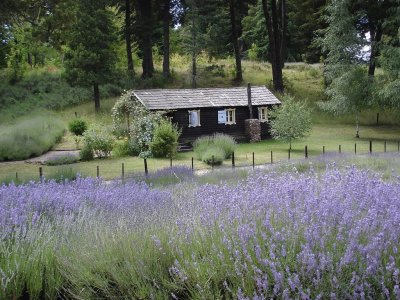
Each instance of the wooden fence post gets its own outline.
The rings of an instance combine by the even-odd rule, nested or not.
[[[355,142],[354,148],[355,156],[357,153],[357,145]]]
[[[308,156],[308,148],[306,144],[305,149],[305,157],[307,160]]]
[[[398,148],[398,152],[400,152],[400,142],[399,140],[397,144]]]
[[[194,159],[192,156],[191,161],[191,167],[193,173],[194,171]]]
[[[323,146],[323,156],[325,153],[325,146]]]
[[[172,155],[170,158],[170,168],[172,168]]]
[[[387,147],[387,143],[385,140],[384,142],[384,152],[386,152]]]
[[[124,167],[124,163],[123,162],[121,167],[122,169],[121,168],[122,175],[122,181],[124,181],[125,173]]]
[[[215,159],[214,155],[212,155],[212,171],[214,171],[214,167]]]
[[[148,169],[147,160],[148,159],[144,158],[144,167],[146,177],[148,174]]]
[[[252,156],[252,167],[254,170],[255,166],[255,154],[253,151]]]
[[[271,151],[270,154],[270,161],[272,165],[273,163],[273,151]]]
[[[16,172],[15,177],[16,177],[16,181],[18,181],[18,172]]]
[[[43,181],[43,171],[42,167],[39,167],[39,177],[41,184]]]
[[[290,162],[291,156],[291,150],[289,147],[288,152],[288,159]]]
[[[369,152],[372,153],[372,140],[370,140],[369,145]]]
[[[232,160],[232,169],[236,168],[235,167],[235,154],[236,153],[232,152],[232,158],[231,156]]]
[[[95,177],[99,178],[100,177],[99,166],[96,166],[96,174],[97,176]]]
[[[339,155],[341,152],[341,145],[339,145]]]

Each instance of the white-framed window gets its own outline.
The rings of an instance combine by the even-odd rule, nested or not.
[[[224,124],[236,124],[235,109],[228,109],[224,110],[226,111],[226,123]]]
[[[189,116],[189,127],[194,127],[201,126],[200,121],[200,110],[190,110],[189,112],[188,110]]]
[[[262,122],[268,122],[268,112],[267,107],[259,107],[258,110],[259,121]]]

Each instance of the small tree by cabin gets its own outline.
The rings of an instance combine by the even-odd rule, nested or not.
[[[282,106],[278,108],[271,112],[271,134],[274,139],[282,140],[289,143],[289,149],[291,149],[292,140],[303,137],[310,133],[311,129],[311,116],[310,109],[306,107],[305,103],[300,102],[296,102],[293,97],[286,96]]]

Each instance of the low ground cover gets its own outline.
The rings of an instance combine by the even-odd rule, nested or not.
[[[39,155],[47,151],[60,140],[64,132],[64,125],[62,121],[54,116],[50,115],[38,115],[31,118],[27,118],[17,121],[16,124],[0,125],[0,161],[15,160],[20,160]]]
[[[140,181],[105,184],[100,180],[87,178],[65,183],[50,182],[17,186],[4,184],[0,189],[1,221],[0,232],[0,261],[1,275],[0,298],[18,297],[24,294],[34,298],[45,294],[50,298],[63,297],[74,298],[115,298],[128,296],[134,298],[210,298],[214,299],[225,298],[251,299],[304,297],[308,298],[355,299],[359,298],[400,297],[399,282],[400,210],[398,196],[400,189],[399,180],[393,177],[386,181],[370,171],[355,168],[339,169],[331,166],[324,172],[252,172],[247,176],[240,175],[232,181],[213,184],[203,184],[194,177],[154,189]],[[167,177],[174,176],[174,169],[165,173]],[[177,178],[186,171],[176,169]]]

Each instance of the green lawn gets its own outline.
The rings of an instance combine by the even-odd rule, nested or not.
[[[369,141],[373,140],[373,152],[384,152],[384,141],[387,141],[386,152],[398,152],[398,141],[400,137],[400,127],[392,126],[362,126],[360,130],[361,138],[355,139],[354,127],[350,125],[327,124],[316,124],[310,136],[304,139],[298,140],[292,143],[291,159],[296,160],[304,158],[304,148],[306,144],[310,158],[321,155],[324,145],[326,153],[338,153],[340,144],[342,153],[354,154],[354,144],[357,143],[357,154],[369,153]],[[100,176],[106,179],[116,178],[121,176],[122,163],[124,163],[126,177],[129,173],[144,172],[144,160],[136,157],[98,159],[88,162],[80,162],[75,164],[62,166],[42,166],[44,175],[49,177],[60,170],[67,170],[71,168],[74,172],[78,172],[84,176],[96,176],[98,165],[100,172]],[[240,144],[235,152],[236,166],[252,165],[252,153],[255,152],[255,164],[270,164],[270,151],[273,151],[273,162],[288,161],[288,144],[273,140],[265,140],[254,144]],[[0,163],[0,181],[9,181],[14,178],[17,171],[20,180],[39,179],[39,165],[20,162]],[[195,156],[193,152],[179,153],[173,161],[173,165],[183,165],[191,168],[191,158]],[[159,159],[149,158],[148,163],[148,170],[152,171],[169,166],[171,162],[167,159]],[[194,158],[194,169],[207,169],[211,167]],[[222,167],[228,167],[232,164],[230,159],[224,162]]]

